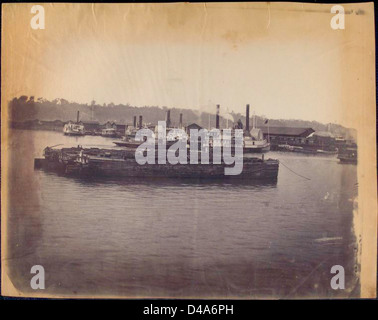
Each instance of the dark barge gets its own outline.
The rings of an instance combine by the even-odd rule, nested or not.
[[[338,155],[338,159],[340,160],[340,163],[351,164],[357,164],[357,148],[355,147],[348,147],[341,149]]]
[[[236,175],[225,175],[224,170],[227,165],[222,162],[222,164],[203,164],[147,164],[141,165],[136,162],[135,157],[135,152],[128,150],[102,149],[96,148],[69,148],[55,149],[47,147],[44,151],[44,158],[36,158],[34,162],[35,169],[41,169],[67,175],[96,177],[94,176],[109,177],[132,177],[145,178],[150,177],[173,178],[195,178],[206,179],[210,178],[235,179],[244,179],[249,181],[260,180],[277,180],[279,164],[279,161],[274,159],[255,158],[244,158],[242,174]]]

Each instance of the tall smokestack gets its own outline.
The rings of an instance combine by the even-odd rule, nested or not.
[[[139,117],[139,129],[143,128],[142,127],[142,122],[143,118],[141,114]]]
[[[170,112],[170,110],[167,110],[166,115],[166,125],[168,129],[171,125]]]
[[[245,126],[246,131],[248,131],[249,133],[250,129],[249,123],[250,117],[250,106],[248,103],[246,106],[246,128]]]
[[[137,118],[138,117],[134,116],[133,121],[133,127],[136,128],[137,128]]]
[[[77,111],[77,123],[79,123],[79,119],[80,113],[81,112]]]
[[[216,111],[216,129],[219,129],[219,116],[220,106],[218,103]]]
[[[179,127],[182,128],[183,124],[183,120],[182,122],[183,118],[183,114],[181,112],[180,114],[179,123]]]

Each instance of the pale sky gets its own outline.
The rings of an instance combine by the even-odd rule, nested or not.
[[[11,97],[26,94],[49,99],[64,98],[70,101],[89,103],[93,99],[98,103],[128,103],[135,106],[152,105],[214,111],[215,104],[220,104],[221,108],[244,113],[246,104],[250,103],[252,111],[270,118],[317,120],[325,123],[345,121],[341,115],[345,109],[345,70],[360,44],[355,36],[364,32],[358,19],[363,19],[363,15],[347,15],[345,30],[333,30],[330,26],[330,20],[335,15],[330,13],[331,5],[281,4],[226,4],[205,4],[131,5],[45,4],[45,30],[32,30],[30,26],[31,4],[7,5],[3,34],[5,58],[9,60],[6,66],[7,95]],[[350,76],[358,78],[359,70],[355,70]]]

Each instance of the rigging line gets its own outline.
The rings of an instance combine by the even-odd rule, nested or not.
[[[305,179],[310,180],[311,180],[311,179],[301,175],[291,169],[280,160],[280,164],[281,164],[293,173]]]
[[[62,145],[64,144],[59,144],[55,145],[48,148],[51,148]]]

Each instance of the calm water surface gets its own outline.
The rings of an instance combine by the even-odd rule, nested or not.
[[[264,297],[277,298],[357,296],[359,292],[358,267],[355,263],[356,240],[353,234],[353,200],[357,195],[356,165],[340,165],[335,157],[269,152],[265,157],[277,158],[288,167],[311,180],[296,176],[281,164],[277,184],[262,184],[203,182],[184,180],[135,180],[129,181],[87,180],[69,178],[34,170],[33,159],[41,156],[44,147],[62,143],[66,146],[82,146],[112,147],[112,139],[97,137],[66,137],[60,132],[12,130],[10,135],[9,202],[9,217],[8,222],[9,242],[8,259],[11,269],[11,280],[16,288],[30,293],[30,268],[37,264],[43,265],[46,272],[46,293],[65,295],[109,295],[163,297],[238,297],[249,298]],[[346,290],[333,291],[330,287],[331,267],[337,264],[345,267]]]

